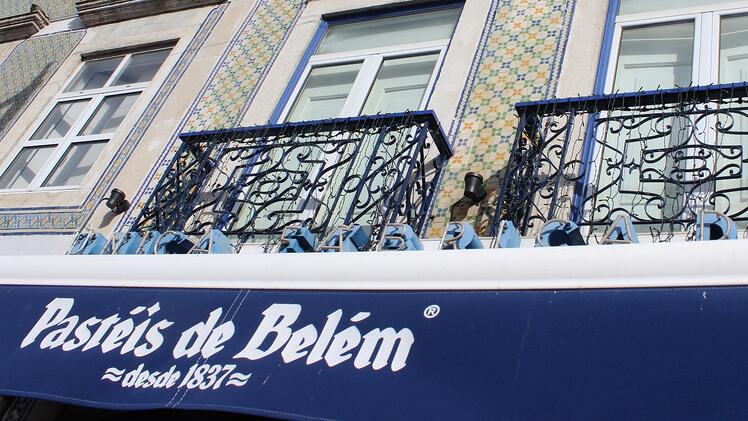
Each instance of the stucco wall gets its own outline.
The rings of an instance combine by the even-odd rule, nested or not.
[[[560,98],[566,97],[585,96],[593,94],[593,90],[597,75],[597,70],[608,9],[608,2],[599,0],[576,0],[577,4],[571,28],[563,66],[562,65],[556,96]]]

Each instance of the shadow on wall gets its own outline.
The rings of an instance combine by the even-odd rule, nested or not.
[[[450,221],[465,221],[472,224],[477,234],[481,236],[488,236],[494,213],[506,166],[494,172],[488,179],[484,180],[480,176],[482,194],[473,192],[471,186],[470,173],[466,174],[466,183],[465,195],[451,206],[450,211]]]
[[[0,136],[4,135],[10,124],[19,114],[38,88],[46,81],[52,71],[53,63],[47,63],[33,79],[22,89],[14,95],[0,102]]]

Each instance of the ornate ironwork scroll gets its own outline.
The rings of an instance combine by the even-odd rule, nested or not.
[[[136,224],[136,230],[183,231],[189,235],[199,236],[211,229],[218,229],[240,242],[255,241],[271,243],[277,240],[286,226],[304,225],[321,238],[340,224],[360,224],[369,227],[374,235],[387,222],[407,223],[419,232],[424,228],[438,177],[452,153],[437,119],[431,111],[413,112],[254,127],[185,134],[180,136],[183,143],[169,169],[152,195]]]
[[[693,223],[697,212],[703,209],[720,211],[736,221],[748,221],[748,109],[748,83],[652,91],[544,101],[518,104],[519,126],[500,192],[494,226],[502,219],[512,220],[524,235],[530,235],[545,221],[555,218],[566,218],[586,227],[590,237],[602,231],[620,215],[628,215],[640,231],[649,232],[658,240],[669,239],[674,233],[686,231]]]

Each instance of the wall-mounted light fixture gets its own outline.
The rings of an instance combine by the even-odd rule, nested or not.
[[[120,190],[115,188],[111,192],[109,198],[102,199],[102,201],[106,201],[106,205],[112,213],[116,214],[120,214],[126,211],[130,208],[130,203],[126,199],[125,193]]]
[[[481,202],[486,196],[486,192],[484,184],[484,179],[480,174],[473,172],[469,172],[465,174],[464,181],[464,196],[469,199],[476,203]]]
[[[467,172],[464,177],[464,190],[463,197],[451,206],[450,211],[450,221],[458,221],[464,219],[469,209],[484,200],[487,194],[483,178],[480,174],[473,172]]]

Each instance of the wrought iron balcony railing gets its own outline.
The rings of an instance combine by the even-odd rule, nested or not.
[[[524,235],[533,235],[543,222],[558,218],[571,220],[587,228],[588,240],[593,240],[620,215],[628,215],[639,232],[649,233],[658,241],[668,240],[677,232],[688,232],[698,211],[704,209],[720,211],[737,222],[748,221],[748,153],[748,83],[674,89],[544,101],[518,104],[519,125],[500,191],[493,227],[494,233],[499,219],[512,220]]]
[[[254,241],[270,244],[278,240],[286,226],[304,225],[321,238],[341,224],[359,224],[372,228],[372,239],[385,223],[408,223],[418,232],[424,230],[439,174],[452,153],[437,119],[431,111],[414,112],[263,126],[183,134],[181,148],[136,222],[135,230],[182,231],[189,235],[199,236],[212,229],[217,229],[240,242]]]

